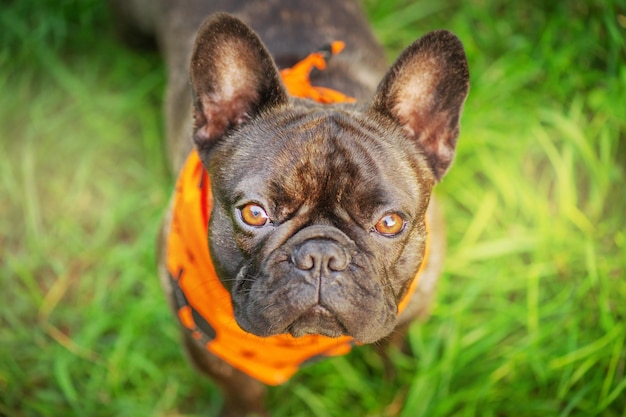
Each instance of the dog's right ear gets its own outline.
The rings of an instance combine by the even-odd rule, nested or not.
[[[239,19],[224,13],[218,13],[206,21],[199,30],[192,53],[190,75],[194,99],[194,122],[193,133],[194,141],[199,149],[208,149],[229,130],[245,122],[262,111],[287,101],[288,97],[281,80],[279,72],[270,55],[256,34]]]

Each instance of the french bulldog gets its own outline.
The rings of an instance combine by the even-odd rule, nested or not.
[[[277,351],[271,358],[290,371],[278,379],[265,378],[260,351],[275,341],[278,348],[298,349],[309,342],[324,349],[313,356],[343,354],[353,344],[377,343],[402,336],[409,323],[428,314],[445,248],[441,213],[430,193],[453,163],[461,113],[469,89],[469,71],[460,39],[446,30],[428,33],[407,47],[388,69],[382,48],[372,33],[357,1],[304,0],[128,1],[112,1],[118,22],[127,34],[154,36],[167,64],[168,78],[165,112],[168,153],[173,171],[189,176],[190,192],[198,195],[186,210],[206,210],[209,214],[178,213],[184,180],[179,179],[173,202],[165,219],[159,246],[159,274],[168,297],[182,324],[184,345],[192,364],[219,384],[225,395],[222,416],[268,415],[263,402],[267,384],[281,383],[312,355],[295,353],[296,367],[285,363],[292,352]],[[335,40],[345,41],[345,50],[330,60],[325,70],[311,73],[311,83],[331,88],[355,98],[357,102],[324,104],[288,95],[278,69],[289,68],[318,48]],[[251,365],[239,365],[233,351],[249,358]],[[213,314],[229,314],[222,329]],[[193,275],[190,264],[208,264]],[[197,161],[188,168],[190,153],[197,155]],[[170,260],[171,252],[181,253],[175,262]],[[194,241],[200,252],[189,253]]]

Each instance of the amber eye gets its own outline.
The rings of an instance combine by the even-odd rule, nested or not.
[[[246,224],[250,226],[256,227],[260,227],[264,226],[269,223],[269,217],[265,210],[259,204],[250,203],[239,209],[241,220]]]
[[[404,220],[399,214],[395,213],[389,213],[384,216],[377,222],[375,226],[375,230],[382,235],[389,237],[397,235],[404,230],[405,224]]]

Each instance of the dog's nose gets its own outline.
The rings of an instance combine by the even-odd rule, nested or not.
[[[311,271],[318,273],[338,272],[346,269],[350,262],[350,256],[345,249],[333,241],[321,239],[306,240],[294,250],[292,254],[292,261],[297,268],[304,271]]]

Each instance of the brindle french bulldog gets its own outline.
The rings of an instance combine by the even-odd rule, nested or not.
[[[194,145],[210,180],[211,205],[208,245],[212,265],[235,316],[228,325],[245,334],[243,345],[256,338],[287,337],[297,341],[307,337],[344,338],[361,343],[371,343],[400,335],[414,318],[427,315],[444,252],[442,221],[430,191],[444,175],[453,161],[462,108],[469,88],[469,73],[462,44],[450,31],[431,32],[412,43],[386,72],[385,58],[356,1],[305,0],[113,1],[120,25],[128,33],[155,36],[168,65],[166,112],[167,139],[173,171],[178,172]],[[183,285],[184,270],[168,267],[168,235],[179,228],[170,209],[163,226],[159,269],[165,291],[183,323],[184,344],[194,366],[214,379],[226,395],[222,416],[265,415],[263,378],[232,362],[228,346],[213,350],[211,343],[221,338],[210,317],[212,306],[193,304],[194,292],[209,291],[201,286]],[[290,66],[333,39],[345,41],[346,49],[330,61],[327,70],[312,73],[312,84],[330,87],[358,99],[356,103],[321,104],[288,96],[278,70]],[[408,291],[421,267],[417,289]],[[406,297],[409,301],[400,313],[399,305]]]

